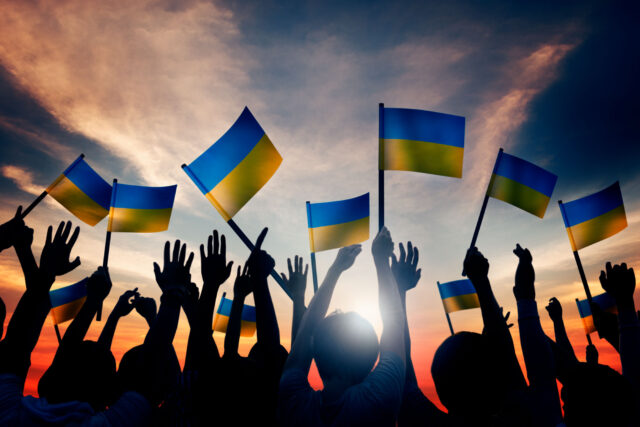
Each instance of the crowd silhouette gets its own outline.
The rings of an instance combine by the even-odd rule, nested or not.
[[[379,305],[384,330],[379,338],[369,322],[354,312],[326,313],[341,275],[352,266],[362,250],[360,244],[341,248],[307,308],[304,300],[308,269],[300,256],[288,260],[288,272],[281,275],[293,299],[292,345],[289,353],[281,344],[278,320],[266,281],[276,262],[262,247],[268,230],[262,230],[247,261],[241,266],[227,259],[225,236],[214,231],[200,248],[202,286],[197,286],[190,270],[195,256],[179,241],[165,244],[162,262],[152,265],[161,295],[159,302],[141,295],[137,288],[123,293],[105,322],[98,341],[85,340],[88,329],[112,288],[108,269],[99,266],[87,281],[85,303],[66,329],[52,363],[38,382],[38,398],[24,395],[24,385],[31,362],[31,357],[51,307],[49,292],[57,277],[74,270],[81,262],[70,254],[81,232],[68,221],[49,227],[38,263],[32,251],[33,230],[24,223],[20,207],[13,218],[0,226],[0,252],[13,247],[23,271],[26,287],[4,332],[0,330],[0,426],[80,425],[365,426],[640,426],[640,322],[634,304],[635,277],[632,267],[607,263],[599,278],[603,289],[616,300],[617,315],[591,305],[596,329],[619,353],[623,374],[599,363],[596,347],[588,345],[585,362],[578,359],[566,332],[561,303],[553,297],[545,308],[554,326],[554,340],[546,335],[541,326],[537,303],[532,253],[518,244],[513,251],[518,262],[513,290],[517,306],[517,326],[527,375],[518,364],[509,322],[494,294],[489,279],[489,262],[476,247],[469,250],[462,264],[478,295],[484,327],[482,333],[459,332],[446,338],[436,350],[430,370],[439,399],[447,411],[441,411],[419,389],[411,353],[411,336],[407,318],[406,297],[420,280],[419,250],[410,242],[398,245],[397,254],[389,231],[384,227],[373,240],[371,250],[377,274]],[[119,319],[135,310],[149,324],[144,343],[127,351],[118,364],[110,350]],[[222,355],[211,334],[219,288],[235,271],[234,294]],[[253,293],[256,313],[257,341],[246,358],[238,353],[244,300]],[[181,309],[186,313],[190,329],[184,366],[180,366],[173,344]],[[323,383],[322,390],[314,391],[307,380],[314,360]],[[0,297],[0,329],[5,324],[6,306]]]

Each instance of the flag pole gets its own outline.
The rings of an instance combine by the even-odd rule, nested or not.
[[[111,236],[112,215],[110,208],[108,224],[106,235],[104,254],[103,259],[103,263],[102,265],[105,271],[105,274],[107,274],[108,268],[108,264],[110,248]],[[113,183],[111,199],[111,206],[114,206],[117,184],[117,179],[113,178]],[[98,310],[96,316],[96,321],[101,321],[102,309],[102,302],[100,302]]]
[[[588,300],[591,305],[592,297],[587,279],[577,250],[574,250],[573,253],[577,266],[582,283]],[[563,218],[565,218],[565,213],[563,204],[561,199],[558,202]],[[567,231],[570,233],[570,230]]]
[[[59,346],[60,345],[62,340],[61,334],[59,329],[58,325],[54,323],[54,328],[56,335]]]
[[[312,270],[313,286],[314,290],[314,294],[317,292],[318,288],[317,270],[316,263],[316,259],[315,255],[314,244],[311,224],[312,226],[311,213],[310,202],[306,200],[307,219],[308,217],[309,234],[311,250],[310,254]]]
[[[379,202],[379,232],[384,226],[384,206],[385,202],[384,197],[384,145],[382,141],[384,133],[384,103],[379,103],[379,167],[378,180]]]
[[[454,331],[452,325],[452,324],[449,313],[448,312],[444,303],[444,301],[441,302],[443,302],[443,306],[450,331],[451,335],[454,335]],[[441,282],[437,281],[438,288],[440,291],[440,283]],[[442,294],[441,296],[441,301],[442,299]]]
[[[593,345],[590,335],[591,334],[586,334],[586,337],[589,345]]]

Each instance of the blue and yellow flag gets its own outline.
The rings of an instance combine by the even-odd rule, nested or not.
[[[282,162],[282,158],[266,134],[246,106],[241,115],[226,133],[209,148],[189,165],[183,165],[183,169],[200,190],[227,222],[269,181]]]
[[[114,182],[109,216],[108,231],[117,232],[160,232],[168,229],[172,209],[176,192],[177,185],[162,187],[149,187],[121,184]]]
[[[627,222],[619,181],[604,190],[571,202],[559,204],[572,248],[575,251],[583,248],[614,235],[627,227]]]
[[[50,291],[51,313],[54,324],[57,325],[72,319],[76,316],[82,307],[86,299],[87,293],[86,286],[87,278],[86,278],[75,284],[54,290]]]
[[[46,190],[48,194],[60,203],[79,219],[92,226],[96,224],[108,215],[111,197],[111,186],[84,161],[84,155],[80,155]]]
[[[590,304],[587,299],[581,300],[576,299],[577,304],[580,317],[581,317],[586,334],[589,334],[596,331]],[[612,296],[605,292],[605,293],[592,297],[593,302],[597,303],[602,310],[614,313],[617,313],[617,308],[615,300]]]
[[[379,170],[386,170],[412,171],[461,178],[463,165],[465,117],[421,110],[396,108],[382,108],[380,122],[379,149]]]
[[[506,153],[501,150],[498,155],[487,192],[489,196],[513,205],[541,218],[543,218],[556,183],[557,176],[529,162]]]
[[[479,300],[475,289],[472,283],[469,279],[462,279],[445,283],[438,283],[438,287],[445,310],[448,313],[456,311],[480,307]]]
[[[230,317],[233,300],[228,299],[223,296],[220,302],[218,309],[214,318],[213,327],[214,331],[226,333],[227,328]],[[245,304],[242,311],[240,337],[253,337],[256,331],[256,311],[254,306],[250,306]]]
[[[354,198],[345,200],[312,204],[307,201],[307,211],[311,253],[347,246],[365,241],[369,238],[369,220],[370,214],[369,193]]]

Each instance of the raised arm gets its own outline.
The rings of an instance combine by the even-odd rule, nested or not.
[[[285,365],[284,370],[298,369],[308,373],[312,360],[312,339],[313,333],[317,325],[325,316],[327,311],[336,285],[339,278],[342,273],[352,266],[357,256],[362,250],[361,245],[357,244],[341,248],[338,253],[334,262],[328,271],[322,284],[312,299],[302,319],[295,342],[293,344],[288,358]]]
[[[99,337],[98,342],[106,348],[110,349],[117,325],[119,319],[126,316],[134,309],[133,299],[140,296],[137,291],[138,287],[133,290],[125,291],[119,298],[108,318]]]
[[[133,304],[137,312],[144,318],[150,328],[154,324],[157,316],[157,307],[156,302],[153,298],[147,297],[143,297],[138,295],[133,299]]]
[[[553,323],[555,340],[559,347],[565,354],[565,355],[570,361],[574,362],[578,361],[566,331],[563,319],[562,305],[556,297],[552,297],[549,301],[549,304],[545,307]]]
[[[292,295],[293,305],[293,313],[291,339],[292,343],[294,342],[303,316],[306,310],[305,303],[305,294],[307,282],[308,264],[306,266],[303,273],[303,258],[296,255],[294,261],[294,267],[292,268],[291,258],[287,259],[289,276],[282,272],[281,275],[285,285]]]
[[[241,272],[241,266],[238,266],[236,279],[234,285],[234,296],[225,336],[224,347],[224,358],[238,357],[238,348],[241,331],[242,317],[242,313],[244,306],[244,302],[246,298],[252,291],[253,284],[248,272],[248,265],[245,265]]]

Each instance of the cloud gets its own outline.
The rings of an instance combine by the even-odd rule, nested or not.
[[[29,170],[18,166],[8,165],[0,166],[0,173],[6,178],[10,179],[17,185],[19,189],[33,195],[39,196],[42,192],[42,186],[35,185],[33,175]]]

